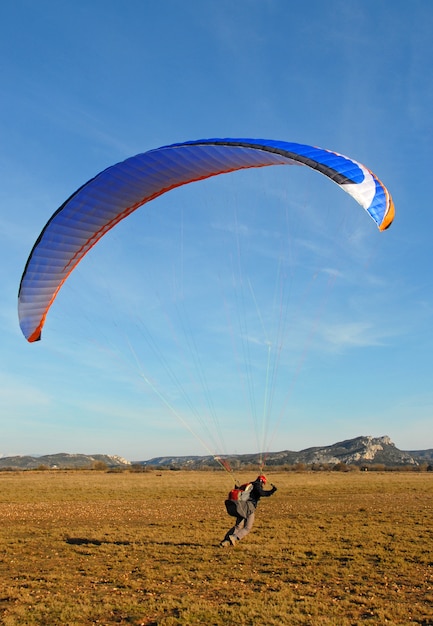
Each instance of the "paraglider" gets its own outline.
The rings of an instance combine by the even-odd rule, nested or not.
[[[226,534],[224,538],[218,545],[223,548],[231,545],[234,546],[242,539],[248,535],[252,528],[255,520],[255,512],[259,502],[262,497],[269,497],[277,491],[276,485],[272,485],[270,490],[265,490],[264,486],[267,482],[266,476],[261,474],[253,482],[235,489],[229,493],[229,498],[233,497],[233,492],[239,491],[243,489],[243,493],[247,496],[242,500],[239,496],[236,501],[230,500],[226,500],[226,508],[229,515],[236,518],[235,524]],[[228,505],[236,505],[233,508]]]
[[[205,139],[164,146],[129,158],[104,170],[75,191],[52,216],[41,232],[28,258],[19,288],[18,305],[20,326],[25,337],[30,342],[39,341],[48,312],[60,289],[72,271],[91,248],[114,226],[144,204],[179,186],[237,170],[275,165],[303,165],[316,170],[329,178],[350,195],[365,209],[381,231],[389,227],[394,217],[394,205],[387,188],[370,170],[350,158],[329,150],[307,145],[280,141],[256,139]]]

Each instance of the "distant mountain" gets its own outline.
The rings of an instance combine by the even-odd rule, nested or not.
[[[380,465],[391,467],[417,466],[426,463],[433,466],[433,449],[414,451],[400,451],[388,436],[377,437],[361,436],[326,446],[308,448],[297,452],[288,450],[266,454],[266,466],[301,465],[319,467],[331,467],[339,464],[365,466]],[[108,468],[128,469],[133,463],[119,456],[97,454],[93,455],[59,453],[54,455],[0,457],[0,469],[35,469],[40,468],[77,469],[92,468],[102,463]],[[218,462],[211,456],[164,456],[134,463],[147,467],[155,467],[179,469],[203,469],[219,467]],[[227,457],[231,467],[237,469],[248,466],[260,466],[261,454],[244,454]]]
[[[114,468],[116,467],[123,468],[131,466],[131,462],[118,456],[106,455],[99,454],[93,455],[75,454],[59,453],[55,454],[42,456],[22,456],[4,457],[0,458],[0,469],[4,468],[19,469],[36,469],[40,467],[56,469],[73,469],[92,468],[98,463],[104,464],[109,468]]]
[[[308,466],[333,465],[339,464],[367,466],[377,464],[389,467],[404,466],[415,466],[425,462],[433,461],[433,450],[409,452],[399,450],[388,436],[377,437],[367,436],[361,436],[356,438],[335,443],[328,446],[306,448],[298,452],[288,450],[266,454],[266,466],[303,464]],[[184,456],[180,457],[157,457],[140,463],[144,465],[151,466],[199,469],[205,467],[215,467],[217,463],[212,456]],[[233,456],[227,459],[233,468],[237,468],[248,465],[258,465],[260,461],[260,454],[246,454]]]
[[[433,462],[433,449],[426,449],[428,450],[413,451],[409,451],[408,454],[410,455],[419,462],[424,463],[426,462],[429,463]]]

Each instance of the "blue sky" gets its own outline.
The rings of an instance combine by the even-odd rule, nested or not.
[[[111,1],[17,1],[0,7],[1,97],[0,101],[1,297],[2,345],[0,360],[0,455],[71,452],[118,454],[134,461],[161,455],[251,452],[262,448],[299,450],[365,434],[390,436],[400,449],[433,448],[433,316],[430,187],[433,89],[431,40],[433,7],[429,2],[376,2],[260,0]],[[211,137],[259,137],[314,144],[348,155],[371,168],[390,189],[396,205],[396,221],[382,234],[358,205],[325,178],[304,168],[278,167],[224,176],[176,190],[139,210],[105,237],[72,274],[50,311],[41,343],[27,344],[17,321],[17,289],[28,254],[48,218],[75,189],[106,167],[139,152],[179,141]],[[285,332],[279,339],[276,331],[282,310],[275,293],[285,293]]]

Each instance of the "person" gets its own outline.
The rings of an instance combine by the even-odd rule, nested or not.
[[[267,477],[260,474],[252,484],[253,486],[247,501],[240,503],[246,506],[238,507],[235,525],[227,532],[224,538],[220,543],[220,547],[227,547],[231,545],[235,546],[237,542],[245,537],[252,529],[255,519],[255,511],[259,502],[262,497],[268,497],[274,494],[278,489],[273,485],[271,490],[265,490],[264,486],[267,482]]]

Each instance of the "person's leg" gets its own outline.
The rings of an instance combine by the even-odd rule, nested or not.
[[[255,518],[255,512],[253,511],[248,515],[246,519],[242,517],[242,524],[238,524],[234,527],[234,531],[232,535],[235,539],[240,540],[246,536],[251,530],[253,526]]]
[[[227,532],[224,539],[227,540],[231,536],[234,534],[238,534],[237,533],[244,525],[246,520],[243,517],[239,516],[236,519],[235,525]]]
[[[221,541],[220,546],[223,547],[229,546],[231,542],[233,546],[237,539],[234,534],[241,530],[245,523],[245,518],[238,516],[236,519],[235,525],[227,532],[223,540]]]

